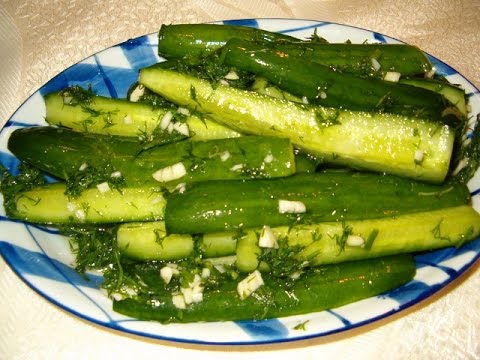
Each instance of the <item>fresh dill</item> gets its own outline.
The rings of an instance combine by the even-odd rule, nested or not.
[[[25,163],[20,163],[18,170],[18,174],[15,176],[8,172],[7,169],[0,165],[0,191],[4,198],[3,204],[7,215],[16,211],[16,201],[19,195],[24,192],[45,184],[46,181],[41,171]],[[31,200],[35,202],[35,199]]]

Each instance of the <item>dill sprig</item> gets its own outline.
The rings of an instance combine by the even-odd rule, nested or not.
[[[120,191],[125,182],[124,178],[120,173],[120,176],[112,176],[116,171],[110,163],[106,162],[103,166],[92,166],[85,163],[85,169],[79,170],[74,174],[66,178],[66,195],[73,197],[78,197],[85,189],[90,188],[106,181],[110,187]]]
[[[44,185],[46,181],[41,171],[25,163],[20,163],[19,168],[18,167],[19,173],[15,176],[9,173],[6,168],[0,165],[0,191],[4,198],[4,207],[7,214],[12,214],[16,209],[16,200],[18,195],[22,193],[38,186]]]

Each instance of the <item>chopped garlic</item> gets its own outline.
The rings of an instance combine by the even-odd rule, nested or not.
[[[76,205],[74,203],[70,202],[68,202],[67,205],[67,210],[70,212],[74,212],[76,209]]]
[[[79,171],[84,171],[88,166],[88,164],[87,163],[83,163],[79,168]]]
[[[424,157],[425,154],[423,150],[418,149],[415,151],[414,158],[415,163],[421,163],[423,161]]]
[[[151,175],[156,180],[160,182],[166,182],[178,179],[186,175],[187,173],[186,169],[183,163],[181,162],[180,162],[173,165],[160,169]]]
[[[117,179],[122,177],[122,173],[119,171],[116,171],[112,172],[110,176],[112,177],[110,178],[114,178]]]
[[[327,93],[324,91],[322,91],[319,93],[319,97],[322,99],[326,99],[327,97]]]
[[[141,96],[143,96],[145,91],[145,87],[142,85],[138,85],[132,92],[130,95],[130,96],[129,100],[133,102],[138,102]]]
[[[467,166],[469,162],[469,158],[467,157],[459,161],[459,162],[452,174],[454,176],[456,175]]]
[[[237,164],[233,166],[230,169],[230,171],[238,171],[242,169],[243,169],[244,165],[242,164]]]
[[[238,74],[234,71],[229,71],[224,77],[225,79],[230,80],[238,80],[239,78]]]
[[[101,183],[96,185],[97,188],[99,192],[104,193],[109,192],[111,190],[109,186],[108,182],[103,182]]]
[[[229,84],[226,80],[222,79],[221,78],[219,82],[221,85],[228,86],[229,86]]]
[[[184,107],[178,107],[177,110],[177,112],[183,115],[188,116],[190,115],[190,113],[189,109],[188,109]]]
[[[170,124],[173,117],[173,113],[171,111],[167,111],[163,116],[160,122],[160,128],[163,130],[167,129],[167,128]]]
[[[160,275],[166,284],[169,284],[173,276],[173,271],[174,269],[168,266],[165,266],[160,269]]]
[[[174,293],[176,294],[172,294],[172,301],[175,307],[179,309],[186,309],[186,304],[184,296],[180,293]]]
[[[237,291],[239,295],[242,300],[246,299],[248,297],[264,284],[264,282],[260,272],[256,270],[251,273],[245,278],[237,284]]]
[[[384,78],[385,81],[396,82],[400,81],[401,73],[392,71],[389,71],[385,73]]]
[[[84,210],[80,209],[79,209],[75,211],[75,216],[80,220],[85,220],[86,216],[86,214]]]
[[[185,192],[186,188],[186,183],[179,183],[175,188],[174,190],[177,191],[181,194]]]
[[[357,235],[349,235],[347,238],[346,243],[348,246],[355,247],[362,247],[365,245],[365,241],[361,236]]]
[[[436,72],[436,68],[435,67],[431,67],[433,68],[426,73],[425,74],[425,78],[433,78]]]
[[[303,96],[302,99],[302,103],[305,104],[309,104],[308,98],[305,96]]]
[[[264,159],[265,164],[266,163],[270,163],[272,162],[274,158],[272,154],[271,155],[270,153],[266,155]]]
[[[130,115],[126,115],[123,120],[124,124],[127,124],[128,125],[133,123],[133,121]]]
[[[375,71],[379,71],[381,67],[381,66],[377,59],[375,58],[371,58],[371,62],[372,66]]]
[[[224,151],[220,156],[221,161],[223,162],[227,160],[231,157],[231,155],[229,151]]]
[[[300,201],[279,200],[279,213],[283,214],[286,213],[305,213],[306,211],[306,207],[304,203]]]
[[[175,130],[179,133],[186,136],[190,136],[189,128],[187,124],[185,123],[180,122],[176,122],[175,124],[174,122],[173,129]]]
[[[264,225],[261,232],[258,243],[259,247],[264,248],[273,248],[278,249],[279,245],[276,237],[269,225]]]
[[[211,272],[209,268],[203,268],[202,270],[201,277],[205,279],[209,277],[210,277]]]

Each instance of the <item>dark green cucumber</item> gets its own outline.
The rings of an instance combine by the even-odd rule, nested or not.
[[[441,94],[451,103],[456,106],[462,115],[467,116],[467,108],[466,95],[465,90],[458,86],[449,83],[445,81],[440,81],[432,79],[418,78],[401,78],[399,83],[407,84],[413,86],[424,88]]]
[[[256,291],[255,295],[241,300],[237,290],[237,283],[233,281],[226,282],[217,289],[204,289],[203,301],[189,305],[186,309],[180,310],[172,303],[172,294],[158,285],[158,273],[147,273],[142,275],[142,280],[158,289],[153,295],[141,294],[136,297],[118,301],[114,300],[113,310],[128,316],[144,320],[153,320],[165,323],[180,322],[254,320],[302,314],[334,308],[366,298],[380,294],[409,282],[415,274],[415,263],[409,255],[377,259],[327,266],[310,270],[294,281],[264,276],[265,284]]]
[[[115,190],[101,191],[96,188],[87,189],[77,197],[73,198],[65,195],[66,187],[64,183],[56,183],[42,186],[17,194],[15,202],[15,208],[10,208],[7,215],[14,218],[30,222],[48,224],[83,223],[109,223],[139,221],[152,221],[162,219],[164,214],[165,200],[161,192],[152,189],[139,187],[133,188],[124,188],[120,191]]]
[[[305,61],[318,63],[331,68],[336,71],[355,74],[361,76],[382,76],[387,72],[397,72],[404,76],[422,75],[428,72],[432,69],[432,65],[425,54],[418,48],[414,46],[403,44],[367,44],[325,43],[304,41],[302,42],[279,42],[270,44],[273,49],[278,53],[282,53],[287,56],[300,57]]]
[[[295,173],[295,163],[293,149],[288,139],[265,137],[247,136],[229,139],[192,142],[184,141],[153,147],[142,151],[138,142],[126,137],[118,137],[76,132],[68,129],[47,126],[42,127],[19,129],[11,134],[8,144],[10,151],[19,158],[53,175],[65,179],[79,174],[83,165],[96,169],[102,169],[109,165],[113,170],[120,172],[128,186],[139,185],[157,185],[169,181],[169,177],[158,177],[158,172],[180,164],[185,170],[183,176],[170,180],[174,183],[218,179],[243,179],[285,176]]]
[[[257,228],[267,225],[271,226],[290,225],[297,223],[315,223],[325,221],[341,221],[396,216],[407,213],[426,211],[465,204],[469,201],[470,196],[467,187],[457,183],[438,185],[423,183],[392,176],[342,171],[325,171],[313,174],[299,174],[285,178],[249,181],[214,181],[197,183],[186,187],[185,193],[172,193],[168,198],[165,217],[167,232],[172,233],[207,233],[239,229]],[[306,206],[306,213],[294,214],[283,214],[279,212],[279,200],[300,201]]]
[[[212,52],[224,45],[227,41],[233,37],[240,37],[246,39],[253,39],[265,41],[298,41],[298,39],[290,36],[249,27],[238,26],[228,25],[230,26],[211,24],[177,24],[167,25],[163,24],[160,29],[158,35],[159,39],[158,50],[159,55],[168,58],[179,58],[187,56],[202,56]]]
[[[147,140],[154,135],[157,142],[160,137],[162,143],[174,142],[186,137],[190,137],[194,140],[206,140],[223,138],[238,137],[238,133],[224,126],[207,119],[202,119],[195,115],[179,115],[177,107],[153,107],[147,103],[134,102],[123,99],[115,99],[93,95],[83,102],[76,102],[69,95],[69,88],[58,92],[50,93],[45,96],[46,120],[49,124],[61,126],[76,130],[102,134],[126,136]],[[162,119],[167,114],[172,117],[172,121],[162,123]],[[180,130],[179,126],[187,126]]]
[[[272,43],[277,51],[291,54],[302,57],[309,61],[317,62],[343,72],[351,72],[361,75],[376,76],[387,71],[396,71],[405,76],[423,74],[431,70],[432,66],[429,60],[421,50],[414,46],[403,44],[363,44],[325,43],[306,41],[276,33],[256,29],[237,26],[225,25],[221,26],[208,24],[180,24],[178,25],[162,25],[159,34],[159,54],[167,58],[196,57],[208,54],[220,48],[233,38],[237,38],[245,40],[266,41]],[[374,68],[373,61],[378,61],[379,69]]]
[[[446,110],[450,105],[441,94],[422,88],[375,79],[360,78],[358,76],[333,70],[328,67],[284,51],[277,51],[275,44],[257,44],[250,41],[231,39],[222,49],[221,58],[226,65],[262,76],[289,93],[307,99],[309,103],[330,107],[363,111],[378,111],[439,120],[443,118]]]
[[[270,228],[274,236],[282,241],[284,246],[294,249],[300,247],[295,258],[300,262],[306,261],[312,266],[373,258],[396,254],[430,251],[447,247],[458,247],[480,236],[480,216],[470,205],[462,205],[429,211],[406,214],[390,217],[360,220],[329,222],[278,227]],[[262,254],[255,233],[260,231],[248,230],[237,240],[237,244],[242,244],[244,248],[237,248],[236,253],[237,257],[236,262],[238,270],[245,272],[251,272],[259,266]]]
[[[431,182],[442,182],[448,172],[456,133],[451,128],[440,123],[399,115],[380,113],[371,113],[327,108],[318,106],[304,105],[222,85],[214,86],[207,81],[170,70],[153,66],[140,71],[140,82],[147,87],[171,101],[196,110],[217,121],[242,132],[253,134],[276,136],[289,138],[295,146],[329,163],[389,173]],[[195,94],[192,99],[192,88]]]

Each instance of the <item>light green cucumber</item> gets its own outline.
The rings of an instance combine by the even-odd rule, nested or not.
[[[141,70],[139,82],[171,101],[194,109],[219,122],[243,132],[289,138],[296,146],[331,163],[394,174],[420,180],[441,183],[448,172],[455,136],[454,132],[448,125],[405,116],[379,113],[340,110],[300,104],[222,85],[214,87],[207,81],[173,71],[153,66]]]
[[[65,195],[66,187],[64,183],[56,183],[42,186],[23,192],[16,196],[15,207],[9,210],[8,216],[21,220],[35,223],[50,224],[81,223],[108,223],[138,221],[151,221],[164,218],[165,200],[161,192],[148,187],[140,188],[122,188],[121,191],[113,189],[103,192],[96,188],[84,190],[78,197],[73,198]]]

